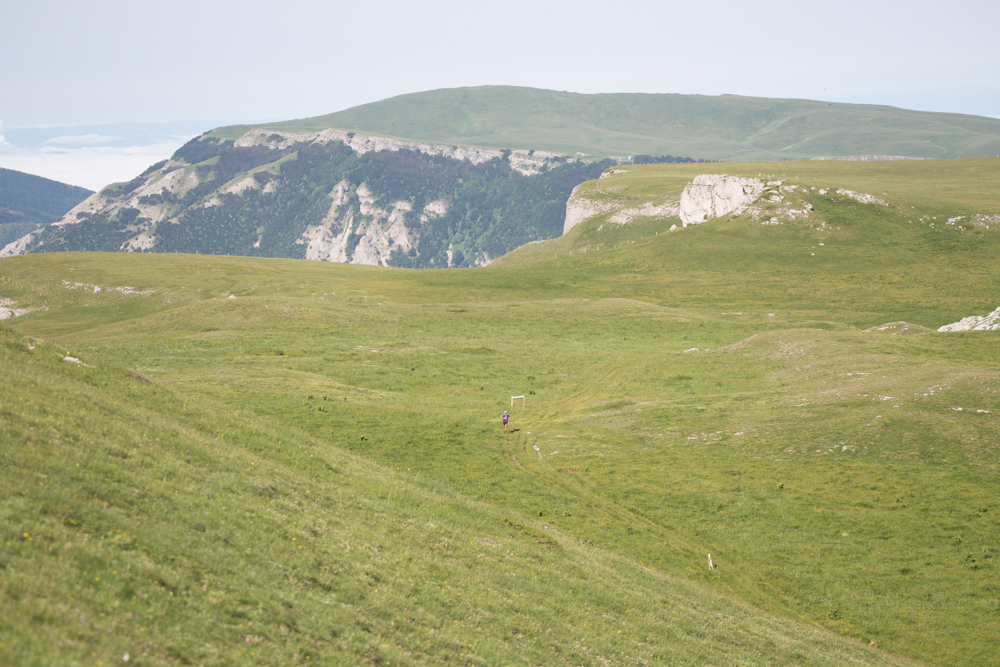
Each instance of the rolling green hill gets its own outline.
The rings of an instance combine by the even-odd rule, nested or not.
[[[128,654],[136,664],[772,664],[982,665],[1000,651],[998,474],[1000,345],[996,332],[936,333],[940,325],[997,308],[1000,205],[996,159],[902,163],[795,163],[764,177],[783,198],[756,218],[746,210],[672,232],[677,217],[639,217],[619,226],[607,210],[554,240],[527,246],[489,268],[420,271],[274,259],[156,254],[50,253],[0,259],[0,297],[35,310],[2,326],[0,466],[0,649],[12,664],[107,664]],[[582,185],[585,195],[629,208],[672,200],[704,165],[650,165]],[[758,165],[726,165],[726,172],[757,176]],[[782,207],[807,205],[811,213],[792,220]],[[840,191],[877,195],[881,203],[864,203]],[[503,408],[513,414],[509,434],[498,425]]]
[[[662,94],[580,94],[507,86],[484,86],[430,91],[403,95],[314,118],[268,124],[264,128],[283,131],[314,132],[332,128],[428,142],[501,148],[547,150],[573,155],[624,157],[631,154],[678,155],[715,160],[781,160],[836,156],[882,155],[933,158],[992,156],[1000,154],[1000,120],[968,115],[909,111],[893,107],[751,97]],[[216,129],[212,135],[235,140],[251,126],[233,126]]]

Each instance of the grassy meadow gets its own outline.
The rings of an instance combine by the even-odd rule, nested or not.
[[[995,332],[936,333],[937,326],[997,308],[998,222],[976,219],[1000,214],[998,160],[893,163],[791,163],[775,174],[815,208],[806,219],[767,226],[741,214],[670,232],[678,220],[641,218],[621,227],[598,215],[551,242],[532,244],[481,270],[411,271],[296,261],[211,256],[54,253],[0,261],[0,296],[37,310],[0,327],[0,456],[0,662],[25,665],[149,664],[405,664],[983,665],[1000,653],[999,492],[1000,345]],[[677,198],[684,184],[708,165],[655,165],[582,186],[625,207]],[[839,187],[877,195],[889,205],[863,204],[835,193]],[[713,171],[757,176],[761,164],[725,165]],[[512,414],[509,434],[499,424],[504,408]]]

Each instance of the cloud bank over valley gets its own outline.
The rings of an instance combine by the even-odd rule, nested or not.
[[[95,125],[60,124],[27,126],[6,126],[0,120],[0,167],[29,173],[97,191],[111,183],[129,180],[152,164],[168,157],[191,138],[229,121],[188,121],[149,123],[126,122]]]

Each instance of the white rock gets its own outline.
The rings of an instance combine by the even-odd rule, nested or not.
[[[25,248],[29,245],[40,230],[31,232],[20,238],[4,246],[0,251],[0,257],[5,257],[25,254]]]
[[[591,217],[613,210],[615,208],[615,204],[608,202],[601,202],[582,197],[578,193],[580,186],[576,186],[567,201],[563,233],[564,235],[574,227]]]
[[[446,215],[449,209],[448,204],[445,200],[436,200],[426,204],[420,217],[421,226],[429,220],[438,218]]]
[[[144,231],[134,237],[123,243],[119,250],[123,252],[132,252],[141,251],[154,247],[156,239],[149,231]]]
[[[1000,308],[984,316],[972,316],[964,318],[958,322],[942,326],[937,330],[940,332],[953,332],[977,330],[977,331],[988,330],[1000,330]]]
[[[695,177],[693,181],[687,185],[681,195],[679,213],[683,225],[699,224],[711,219],[742,210],[746,206],[754,202],[764,189],[764,183],[757,179],[724,175],[703,174]]]
[[[870,204],[876,204],[884,206],[888,206],[888,202],[868,194],[853,191],[845,189],[838,189],[836,192],[841,195],[847,196],[861,203]]]
[[[39,309],[36,308],[13,308],[16,306],[16,302],[10,299],[0,297],[0,320],[16,317]]]
[[[246,176],[245,178],[229,186],[224,192],[239,195],[245,191],[251,189],[258,189],[259,186],[254,176]]]
[[[621,225],[626,224],[639,217],[670,217],[678,215],[679,209],[677,202],[667,201],[658,206],[648,202],[640,206],[620,210],[616,212],[609,218],[609,222]]]

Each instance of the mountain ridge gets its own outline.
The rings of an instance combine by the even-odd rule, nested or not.
[[[636,153],[690,155],[712,160],[729,160],[739,157],[758,160],[772,160],[871,155],[935,158],[986,156],[1000,154],[1000,119],[961,114],[904,110],[890,106],[822,102],[810,100],[751,97],[637,93],[582,94],[512,86],[481,86],[437,90],[406,94],[320,116],[253,126],[231,126],[214,129],[210,135],[229,139],[252,128],[319,131],[332,128],[411,140],[492,148],[523,148],[600,157],[623,157]]]

